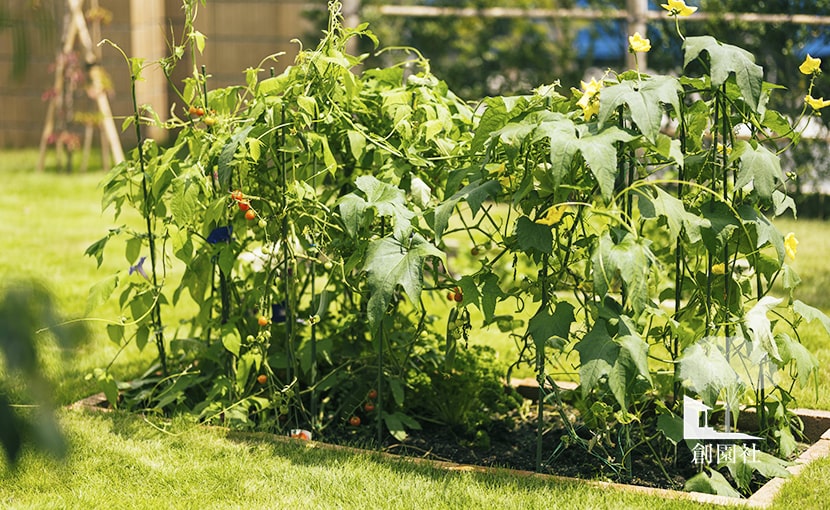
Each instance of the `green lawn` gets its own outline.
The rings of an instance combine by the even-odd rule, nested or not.
[[[336,452],[278,441],[245,438],[216,429],[206,429],[180,419],[167,426],[125,413],[91,413],[63,410],[58,413],[71,447],[68,457],[59,462],[28,450],[14,472],[0,461],[0,508],[347,508],[351,507],[392,508],[706,508],[695,503],[669,500],[581,484],[516,476],[503,472],[488,474],[440,470],[365,454]],[[69,175],[33,172],[36,155],[33,151],[5,151],[0,158],[0,175],[7,189],[0,212],[0,237],[6,246],[0,252],[0,286],[16,278],[34,278],[48,286],[66,318],[85,317],[87,292],[91,284],[118,269],[126,271],[127,264],[115,245],[99,271],[94,259],[82,256],[85,248],[113,226],[111,213],[100,213],[100,173]],[[88,321],[86,341],[74,352],[62,353],[52,346],[41,353],[47,374],[55,385],[54,398],[58,404],[67,404],[98,390],[83,377],[93,369],[108,364],[118,349],[106,336],[103,321]],[[801,242],[796,263],[805,281],[800,299],[830,308],[830,299],[821,282],[830,278],[830,267],[824,262],[830,227],[822,222],[782,222],[781,231],[795,231]],[[830,458],[812,464],[799,479],[788,483],[776,501],[775,508],[819,508],[830,499]],[[801,406],[830,409],[830,343],[811,326],[803,338],[818,355],[822,366],[819,401],[804,391]],[[116,375],[125,378],[138,373],[155,354],[150,346],[143,354],[128,347],[113,366]],[[113,303],[90,312],[88,316],[115,321],[119,314]]]

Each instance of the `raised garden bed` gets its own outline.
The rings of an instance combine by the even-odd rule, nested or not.
[[[514,429],[501,431],[502,435],[493,434],[489,448],[476,448],[459,443],[457,436],[444,427],[425,427],[421,433],[414,434],[404,442],[389,442],[379,454],[385,457],[417,463],[424,463],[445,470],[484,472],[495,470],[508,471],[514,475],[541,478],[557,482],[584,483],[588,485],[649,494],[663,498],[688,499],[705,503],[728,505],[742,504],[754,508],[767,508],[787,479],[781,478],[770,479],[747,499],[740,499],[667,488],[665,480],[661,481],[657,469],[642,462],[634,467],[635,475],[628,478],[628,483],[602,481],[603,475],[589,456],[577,448],[558,457],[559,461],[546,467],[549,472],[539,473],[532,471],[534,452],[535,424],[518,421]],[[810,443],[787,470],[795,477],[811,462],[830,455],[830,411],[796,409],[796,413],[804,424],[804,435]],[[334,442],[308,441],[308,448],[326,448],[365,454],[367,450],[351,446],[361,441],[356,435],[345,434],[331,438]],[[100,393],[74,403],[69,408],[107,411],[111,409],[104,394]],[[513,381],[517,391],[527,398],[533,398],[538,390],[533,380]],[[290,437],[272,434],[231,431],[234,436],[243,437],[249,435],[268,438],[278,442],[301,441]],[[750,427],[753,419],[752,410],[744,410],[739,426]],[[697,470],[690,464],[686,470],[681,469],[675,484],[684,479],[683,475],[693,475]],[[546,435],[553,441],[554,433],[550,431]],[[570,387],[569,383],[561,383],[561,387]]]

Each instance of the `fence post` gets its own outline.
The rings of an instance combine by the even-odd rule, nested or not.
[[[647,38],[648,0],[626,0],[628,14],[627,21],[627,32],[628,36],[633,36],[636,32],[640,33],[642,37]],[[633,53],[628,52],[628,43],[626,39],[625,45],[626,63],[627,69],[634,69],[638,64]],[[642,53],[637,56],[641,70],[647,70],[647,53]]]

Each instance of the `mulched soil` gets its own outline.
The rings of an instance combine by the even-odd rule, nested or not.
[[[382,449],[389,453],[472,465],[532,471],[536,470],[537,425],[535,416],[517,416],[492,422],[487,428],[488,441],[475,442],[474,435],[458,433],[448,427],[424,423],[422,431],[408,431],[408,436],[403,442],[389,436],[384,439]],[[542,473],[585,479],[602,480],[658,488],[682,490],[686,480],[699,472],[692,460],[692,454],[685,445],[678,445],[677,462],[673,464],[671,458],[659,459],[647,448],[636,450],[631,457],[630,470],[598,458],[601,449],[597,448],[590,454],[585,447],[562,440],[568,435],[557,413],[546,413],[542,453]],[[346,426],[327,430],[321,440],[331,443],[371,448],[376,443],[375,426],[365,424],[358,428]],[[586,431],[579,435],[587,440],[591,437]]]

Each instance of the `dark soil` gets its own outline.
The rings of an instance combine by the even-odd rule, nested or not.
[[[670,458],[674,450],[667,452],[665,457],[658,457],[647,447],[636,449],[631,453],[629,465],[624,467],[621,456],[618,446],[593,447],[589,453],[587,446],[568,440],[568,433],[557,413],[546,414],[542,440],[542,456],[541,473],[585,479],[602,480],[658,488],[682,490],[686,480],[699,472],[692,460],[692,454],[685,445],[677,445],[676,463]],[[422,430],[408,431],[408,437],[402,442],[386,434],[382,446],[383,451],[396,454],[480,466],[505,468],[536,472],[537,430],[536,416],[516,416],[492,421],[486,428],[486,434],[462,433],[449,427],[425,423]],[[371,422],[358,428],[348,427],[326,431],[323,441],[354,446],[371,447],[376,444],[376,429]],[[586,430],[577,434],[586,442],[591,438]]]

